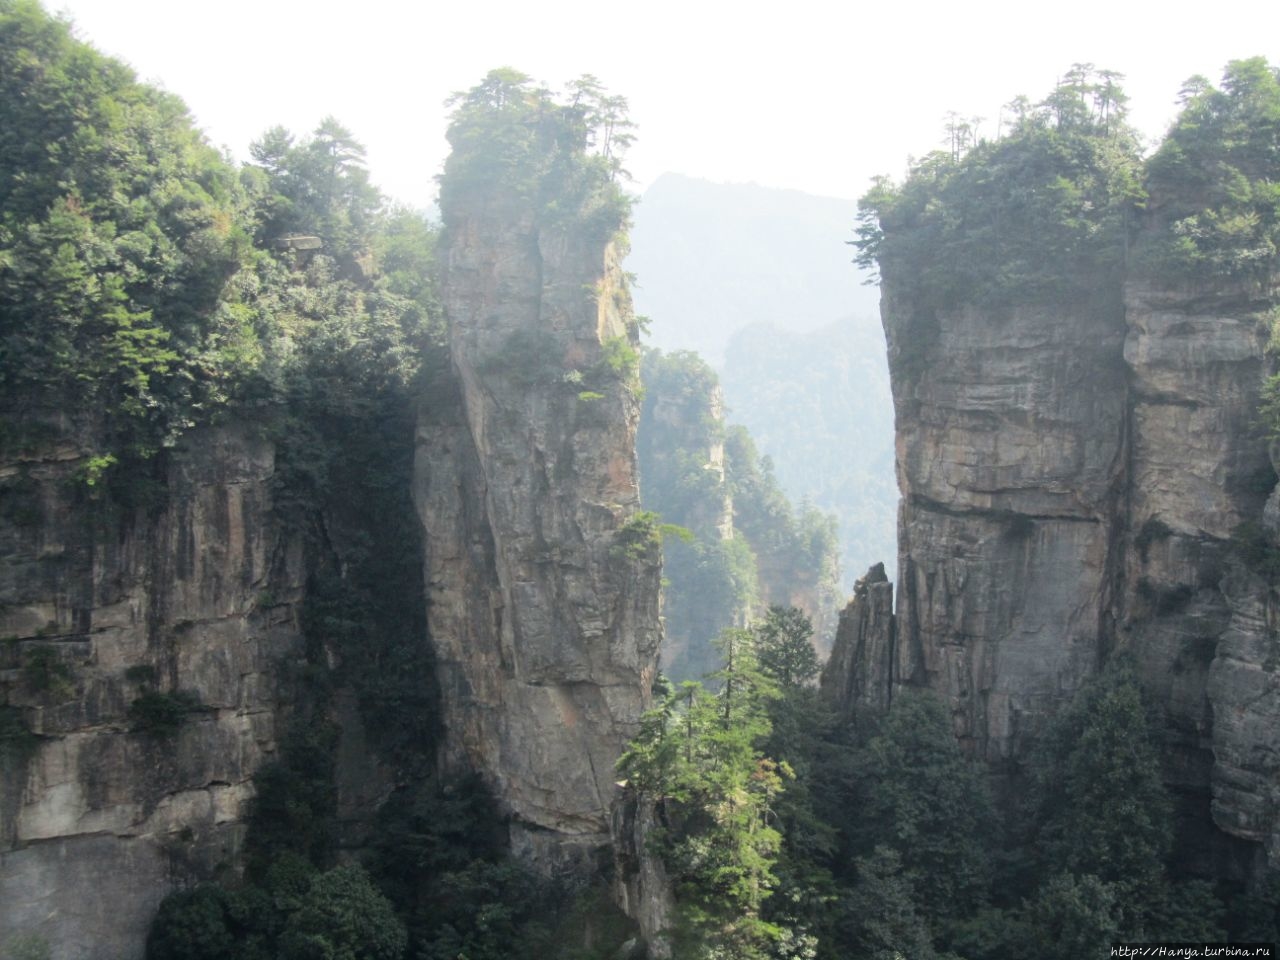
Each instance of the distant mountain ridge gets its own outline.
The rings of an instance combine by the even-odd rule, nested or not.
[[[779,482],[793,502],[808,498],[818,508],[836,513],[840,524],[842,581],[847,587],[872,563],[895,557],[897,492],[893,468],[893,417],[884,340],[878,317],[878,290],[863,285],[849,246],[857,202],[753,185],[720,184],[666,173],[652,184],[636,210],[628,268],[637,273],[636,309],[651,319],[649,342],[665,351],[695,350],[721,372],[728,422],[744,424],[774,465]]]
[[[730,338],[739,328],[766,321],[792,333],[812,330],[852,313],[875,317],[879,298],[875,290],[861,285],[861,275],[851,263],[852,251],[845,243],[851,238],[857,205],[855,200],[822,197],[750,184],[719,184],[670,173],[662,175],[646,190],[636,209],[628,267],[638,278],[635,298],[638,312],[652,318],[650,341],[666,351],[693,349],[718,368]]]

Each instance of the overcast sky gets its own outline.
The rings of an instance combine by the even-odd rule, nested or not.
[[[1134,122],[1152,138],[1168,124],[1182,80],[1198,72],[1216,81],[1227,60],[1261,54],[1280,64],[1280,3],[1269,0],[1136,4],[1122,0],[1064,3],[998,2],[750,3],[695,0],[627,4],[562,0],[548,3],[469,0],[413,4],[406,0],[224,0],[190,5],[169,0],[44,0],[76,21],[79,35],[185,99],[209,139],[244,158],[247,144],[272,124],[308,132],[326,114],[334,114],[366,145],[373,178],[388,194],[417,206],[428,205],[446,152],[444,98],[475,83],[493,66],[511,65],[555,87],[582,73],[592,73],[629,101],[639,137],[628,162],[640,188],[666,170],[727,182],[752,182],[830,196],[857,197],[874,173],[902,174],[908,157],[937,147],[946,110],[987,117],[983,130],[993,133],[1000,104],[1021,93],[1039,100],[1073,61],[1090,62],[1126,73]]]

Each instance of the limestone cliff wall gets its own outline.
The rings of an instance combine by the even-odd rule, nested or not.
[[[429,616],[443,701],[446,764],[481,771],[512,818],[514,848],[546,871],[581,877],[595,875],[611,857],[611,809],[616,798],[614,763],[648,702],[660,637],[658,603],[660,567],[657,544],[629,521],[638,509],[635,450],[638,403],[632,387],[630,302],[615,247],[588,232],[548,225],[530,203],[489,200],[451,205],[445,212],[442,295],[450,326],[452,373],[420,420],[416,498],[425,533]]]
[[[1146,685],[1166,711],[1175,784],[1198,792],[1209,786],[1215,822],[1232,835],[1265,842],[1273,856],[1280,826],[1280,811],[1275,802],[1280,766],[1273,754],[1280,689],[1267,651],[1278,639],[1264,612],[1275,604],[1265,580],[1251,571],[1232,534],[1243,523],[1257,524],[1275,477],[1257,418],[1268,329],[1263,320],[1273,301],[1267,290],[1248,284],[1224,284],[1211,288],[1132,282],[1126,292],[1128,332],[1123,353],[1131,380],[1131,448],[1122,594],[1116,612],[1117,642],[1132,650]]]
[[[844,710],[875,696],[868,692],[908,684],[933,687],[952,705],[957,734],[972,753],[1014,771],[1046,721],[1117,650],[1129,654],[1166,720],[1169,774],[1185,805],[1229,837],[1258,843],[1273,861],[1280,832],[1280,689],[1276,593],[1240,548],[1237,527],[1262,520],[1263,534],[1278,542],[1276,474],[1257,423],[1259,393],[1267,371],[1265,347],[1277,290],[1249,283],[1181,285],[1129,280],[1120,299],[985,311],[965,306],[937,311],[912,300],[911,283],[887,277],[881,299],[895,399],[900,504],[897,609],[892,631],[865,621],[865,598],[851,616],[840,675],[824,681]]]
[[[89,489],[78,477],[87,457],[65,420],[50,417],[52,439],[0,460],[5,503],[0,524],[0,682],[0,709],[36,736],[12,736],[0,749],[0,931],[35,935],[48,942],[53,956],[70,960],[141,958],[144,935],[158,902],[176,885],[235,865],[253,773],[275,751],[287,694],[278,681],[280,662],[301,656],[296,609],[306,580],[300,540],[271,520],[272,445],[238,427],[199,430],[173,459],[157,506],[128,510],[88,499]],[[128,706],[147,689],[188,695],[194,705],[172,735],[131,730]]]

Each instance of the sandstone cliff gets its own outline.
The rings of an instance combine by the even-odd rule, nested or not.
[[[843,719],[856,719],[863,711],[878,714],[887,711],[892,697],[892,687],[895,626],[893,616],[893,588],[886,575],[883,564],[875,564],[855,585],[854,594],[840,614],[832,651],[822,670],[820,688],[823,696],[837,707]]]
[[[446,207],[442,291],[450,328],[452,402],[426,408],[420,422],[416,497],[426,536],[428,605],[443,699],[445,764],[481,771],[512,818],[513,848],[545,870],[583,878],[596,874],[611,855],[611,807],[616,798],[614,764],[648,702],[660,637],[658,614],[659,562],[656,535],[639,520],[634,439],[638,413],[630,303],[615,247],[583,229],[550,225],[531,204],[483,198]]]
[[[1275,472],[1257,424],[1259,394],[1266,371],[1267,318],[1277,292],[1257,283],[1181,284],[1127,281],[1122,303],[1026,307],[987,312],[967,305],[934,311],[914,300],[910,283],[888,276],[883,287],[882,313],[889,345],[897,421],[900,502],[897,607],[892,623],[878,615],[869,575],[847,612],[823,688],[847,716],[861,707],[884,707],[881,692],[903,685],[930,686],[951,704],[957,735],[972,753],[1014,774],[1044,724],[1107,659],[1120,651],[1131,657],[1165,720],[1169,783],[1181,792],[1197,843],[1229,873],[1249,869],[1249,841],[1259,843],[1272,863],[1280,830],[1280,764],[1274,750],[1280,694],[1274,653],[1276,593],[1239,544],[1237,529],[1264,517],[1275,537]]]
[[[306,577],[300,539],[270,518],[274,447],[234,426],[199,431],[167,470],[167,493],[158,509],[124,509],[88,499],[89,490],[77,476],[87,458],[64,422],[54,421],[54,439],[5,456],[0,472],[5,484],[5,519],[0,534],[0,700],[30,734],[10,728],[0,758],[0,929],[41,936],[58,958],[137,957],[156,905],[175,884],[233,866],[242,840],[252,774],[276,749],[289,693],[279,682],[281,662],[301,658],[301,638],[296,613]],[[129,706],[148,691],[177,705],[183,714],[172,730],[142,728]]]
[[[895,409],[900,507],[895,631],[870,624],[854,628],[845,648],[875,652],[892,643],[892,657],[856,665],[880,686],[926,685],[947,699],[961,744],[1015,782],[1044,726],[1104,664],[1119,658],[1132,666],[1161,717],[1165,778],[1180,800],[1182,851],[1210,872],[1244,877],[1275,857],[1280,827],[1275,616],[1277,473],[1266,448],[1275,425],[1274,385],[1278,231],[1274,202],[1277,84],[1274,68],[1257,58],[1228,64],[1220,90],[1205,82],[1186,93],[1182,112],[1155,153],[1143,158],[1110,86],[1090,86],[1090,67],[1082,64],[999,138],[921,160],[900,187],[880,180],[864,198],[856,243],[863,266],[878,266]],[[847,713],[863,687],[833,679],[828,689]]]

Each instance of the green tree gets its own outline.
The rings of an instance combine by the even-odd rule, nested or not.
[[[862,747],[857,765],[862,781],[862,805],[846,828],[857,851],[869,851],[882,844],[897,853],[922,915],[930,919],[961,917],[983,905],[991,877],[990,841],[995,821],[984,774],[960,754],[946,709],[932,694],[902,691],[897,694],[879,732]]]
[[[840,956],[854,956],[868,960],[932,960],[936,956],[927,923],[915,906],[912,889],[899,855],[888,846],[876,846],[867,857],[855,861],[856,882],[836,903],[833,931],[840,944]]]
[[[1018,103],[1011,131],[997,142],[983,142],[966,153],[934,152],[916,163],[901,186],[879,177],[860,201],[855,261],[889,280],[900,279],[929,310],[952,309],[963,302],[989,307],[1056,300],[1068,295],[1117,297],[1133,222],[1132,211],[1143,199],[1137,138],[1123,120],[1124,95],[1116,73],[1077,63],[1041,104]]]
[[[773,826],[773,804],[781,794],[791,769],[763,755],[759,747],[770,732],[767,703],[777,695],[776,685],[758,669],[751,632],[729,628],[719,640],[724,666],[709,677],[717,689],[712,694],[697,682],[685,682],[642,720],[641,734],[628,747],[617,765],[634,790],[657,798],[669,826],[658,844],[676,887],[681,912],[675,940],[681,955],[747,959],[762,957],[783,931],[763,918],[760,910],[776,881],[772,870],[782,837]]]
[[[219,886],[203,885],[190,890],[174,892],[163,900],[149,932],[146,945],[146,960],[232,960],[237,956],[235,939],[227,918],[227,895]]]
[[[52,407],[94,413],[103,456],[146,458],[177,440],[199,411],[218,404],[259,355],[258,333],[235,308],[237,298],[227,285],[249,260],[248,199],[233,168],[203,140],[178,99],[136,82],[131,70],[74,39],[67,24],[48,16],[33,0],[0,1],[0,398],[9,412]]]
[[[570,223],[608,240],[628,222],[631,201],[615,182],[622,173],[623,154],[631,139],[624,98],[607,96],[598,81],[587,76],[571,86],[566,102],[519,71],[506,67],[492,70],[480,84],[445,101],[452,109],[447,137],[452,148],[441,182],[440,204],[446,223],[460,205],[479,196],[527,203],[548,227]]]
[[[1219,89],[1197,76],[1185,82],[1182,111],[1148,165],[1149,191],[1159,200],[1153,217],[1158,228],[1144,237],[1140,261],[1147,270],[1171,276],[1265,277],[1273,268],[1280,246],[1280,189],[1275,176],[1275,159],[1280,148],[1280,73],[1261,57],[1229,62]]]
[[[1031,802],[1036,829],[1035,846],[1043,852],[1042,875],[1064,869],[1077,876],[1088,875],[1114,887],[1126,930],[1139,930],[1147,913],[1162,901],[1165,865],[1172,846],[1172,805],[1162,777],[1150,719],[1135,676],[1123,666],[1113,666],[1084,688],[1047,733],[1032,764]]]
[[[755,646],[761,670],[785,690],[810,684],[816,678],[820,668],[812,642],[813,628],[810,620],[802,611],[794,607],[785,608],[775,605],[770,607],[764,619],[756,624],[753,629]]]
[[[1025,954],[1055,960],[1102,960],[1110,955],[1110,942],[1122,938],[1120,895],[1114,886],[1090,874],[1073,875],[1064,873],[1053,876],[1025,910],[1029,942],[1024,945]]]
[[[292,234],[318,235],[323,241],[326,254],[336,257],[353,257],[366,254],[384,202],[378,190],[370,183],[365,164],[365,150],[348,129],[331,116],[323,119],[309,138],[299,142],[281,127],[272,128],[250,147],[250,155],[266,176],[265,195],[258,200],[260,241],[270,243]]]
[[[297,910],[289,919],[280,940],[279,960],[400,960],[408,943],[404,925],[395,915],[389,902],[376,889],[365,872],[358,867],[348,866],[333,869],[315,878]]]

